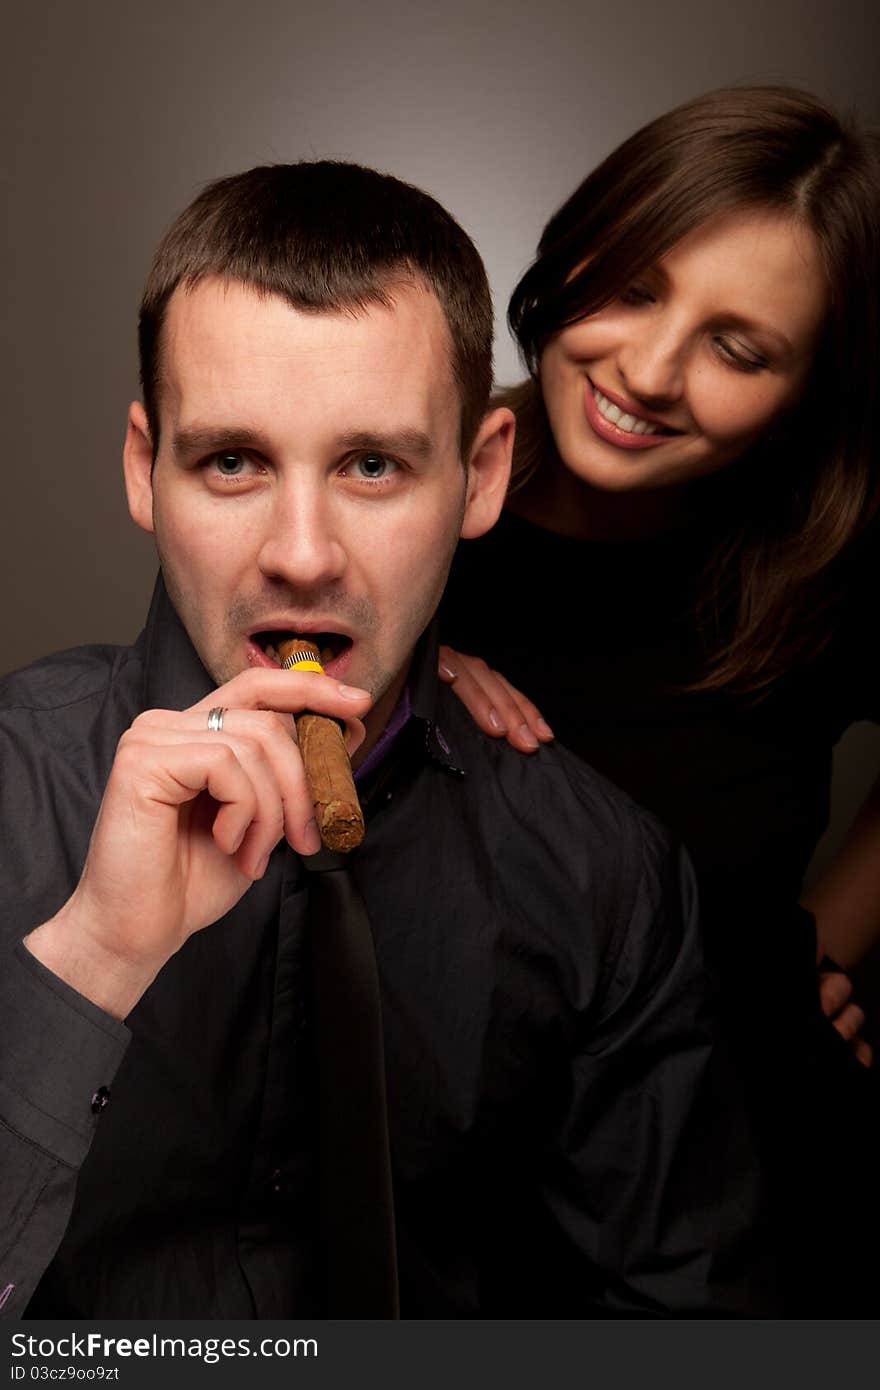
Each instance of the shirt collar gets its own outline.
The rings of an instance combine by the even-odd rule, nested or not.
[[[207,696],[216,684],[202,664],[170,599],[160,572],[157,578],[145,629],[138,643],[144,658],[143,708],[185,709]],[[463,775],[462,765],[437,722],[439,636],[435,618],[416,644],[405,690],[385,730],[358,771],[360,776],[373,771],[382,761],[404,728],[415,722],[422,726],[422,745],[429,759],[453,773]]]
[[[438,702],[439,680],[438,674],[439,646],[438,620],[434,618],[416,645],[410,669],[408,684],[413,717],[422,722],[424,733],[424,748],[429,758],[450,772],[460,776],[464,775],[464,769],[456,752],[451,746],[438,721]]]
[[[160,572],[157,578],[145,627],[138,644],[143,653],[144,668],[143,687],[143,709],[161,708],[183,710],[204,698],[215,687],[215,683],[202,664],[170,599]]]
[[[421,637],[415,648],[406,685],[386,728],[355,773],[355,781],[360,784],[381,766],[405,729],[420,725],[417,743],[428,758],[448,771],[460,776],[465,772],[437,721],[438,678],[437,674],[439,639],[436,618]]]
[[[412,716],[412,709],[409,691],[409,687],[405,686],[386,727],[382,732],[374,745],[354,772],[354,782],[359,783],[379,767],[402,731],[408,724]]]

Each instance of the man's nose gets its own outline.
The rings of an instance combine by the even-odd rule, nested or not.
[[[617,364],[622,386],[628,395],[650,407],[660,410],[676,403],[682,395],[687,344],[686,338],[672,322],[656,321],[644,324],[641,331],[622,345],[618,353]]]
[[[340,579],[346,567],[347,556],[332,502],[320,489],[312,486],[279,490],[275,497],[258,557],[259,567],[265,576],[298,587],[318,587]]]

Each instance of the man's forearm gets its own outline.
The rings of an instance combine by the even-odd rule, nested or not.
[[[0,1053],[0,1297],[3,1317],[19,1317],[64,1235],[72,1207],[79,1169],[89,1150],[130,1035],[125,1027],[66,985],[20,945],[6,951],[0,972],[0,1017],[4,1018]]]
[[[127,1017],[158,972],[139,961],[128,961],[108,951],[76,927],[69,903],[52,918],[39,926],[25,938],[23,944],[36,959],[56,976],[113,1018],[121,1021]]]

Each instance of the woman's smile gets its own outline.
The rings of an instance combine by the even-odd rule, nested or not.
[[[616,447],[636,450],[655,447],[666,443],[672,437],[680,433],[665,426],[655,419],[637,411],[635,406],[631,407],[618,396],[607,395],[587,376],[585,381],[584,408],[588,424],[600,438]]]

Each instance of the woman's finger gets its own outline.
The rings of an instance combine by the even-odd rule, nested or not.
[[[858,1039],[853,1046],[853,1051],[856,1058],[861,1064],[867,1067],[871,1067],[873,1062],[873,1048],[863,1039]]]
[[[819,978],[819,988],[821,1007],[826,1017],[833,1018],[848,1002],[852,993],[852,982],[846,974],[840,971],[821,972]]]
[[[521,692],[510,684],[508,680],[499,672],[493,672],[515,702],[524,717],[524,721],[533,733],[543,742],[553,741],[554,736],[553,731],[542,715],[538,707]]]
[[[833,1026],[844,1039],[851,1041],[857,1037],[864,1025],[865,1019],[864,1011],[857,1005],[849,1004],[833,1020]]]
[[[493,737],[506,736],[509,742],[520,751],[535,752],[541,739],[553,736],[536,707],[480,658],[464,655],[444,646],[440,648],[439,674],[452,688],[482,730]]]

